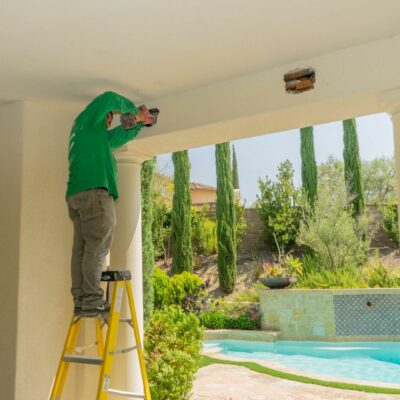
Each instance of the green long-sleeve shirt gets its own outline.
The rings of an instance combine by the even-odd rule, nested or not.
[[[131,129],[124,129],[121,125],[111,130],[107,130],[105,118],[109,111],[118,111],[124,113],[130,112],[136,115],[138,110],[131,100],[109,91],[97,97],[79,114],[72,127],[69,145],[69,178],[67,188],[67,197],[86,190],[97,188],[105,188],[116,199],[118,198],[117,177],[117,170],[116,161],[112,151],[136,137],[143,125],[142,123]]]

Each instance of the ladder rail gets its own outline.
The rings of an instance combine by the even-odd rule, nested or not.
[[[102,359],[103,361],[104,355],[104,342],[102,326],[102,322],[98,319],[96,319],[95,322],[95,326],[97,343],[97,347],[98,357]],[[101,373],[101,364],[99,367]]]
[[[108,328],[106,337],[105,348],[102,367],[101,368],[99,381],[97,395],[97,400],[108,400],[108,394],[109,384],[111,376],[113,364],[113,353],[115,350],[119,322],[124,286],[122,282],[119,281],[115,282],[112,294],[112,300],[108,324]]]
[[[73,315],[69,328],[65,342],[58,368],[57,373],[55,378],[49,400],[56,400],[60,399],[64,388],[67,375],[69,367],[69,363],[64,361],[64,357],[69,353],[72,353],[77,344],[78,336],[81,326],[81,319],[76,319],[75,315]]]
[[[131,322],[133,326],[133,330],[136,344],[137,348],[139,362],[142,378],[145,396],[145,399],[151,399],[151,395],[150,390],[147,373],[146,369],[145,362],[138,325],[134,299],[131,286],[129,281],[125,281],[125,285],[128,298],[129,306],[131,314]]]

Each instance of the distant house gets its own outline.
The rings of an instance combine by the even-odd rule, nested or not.
[[[193,206],[200,207],[205,204],[209,204],[211,209],[215,208],[216,200],[216,195],[217,189],[214,187],[200,183],[194,182],[190,184]],[[235,199],[240,201],[240,189],[234,189],[234,193]]]
[[[193,206],[201,207],[205,204],[209,204],[210,206],[215,205],[216,201],[216,189],[217,188],[200,183],[193,182],[190,185]]]

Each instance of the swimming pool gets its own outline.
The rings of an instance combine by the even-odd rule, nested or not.
[[[354,379],[358,380],[400,384],[400,342],[347,342],[343,343],[294,341],[264,342],[256,342],[233,340],[216,340],[204,342],[205,351],[216,351],[222,354],[256,361],[261,360],[271,361],[296,370],[300,373],[304,372],[341,378]]]

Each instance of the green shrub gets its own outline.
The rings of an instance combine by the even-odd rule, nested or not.
[[[309,271],[299,278],[299,279],[295,286],[297,288],[320,289],[335,289],[358,288],[365,288],[367,285],[363,278],[359,268],[351,267],[349,268],[338,268],[334,271],[326,269],[313,270]]]
[[[222,298],[223,299],[213,300],[208,303],[207,312],[214,313],[221,313],[226,315],[230,317],[237,317],[244,314],[248,313],[248,304],[243,303],[239,302],[229,302]]]
[[[166,294],[168,289],[170,285],[170,279],[164,271],[159,268],[155,268],[153,274],[152,280],[152,284],[154,289],[154,308],[159,309],[163,308],[166,303]]]
[[[400,277],[396,276],[390,272],[388,268],[384,265],[380,259],[378,250],[376,251],[373,259],[365,266],[364,273],[365,279],[369,287],[374,288],[383,288],[400,287]]]
[[[197,275],[187,272],[183,272],[183,273],[175,275],[170,278],[170,284],[167,289],[166,294],[166,305],[177,305],[182,306],[185,296],[189,294],[192,295],[204,290],[204,283]]]
[[[241,247],[242,240],[246,230],[247,226],[245,211],[245,206],[240,203],[241,202],[237,200],[235,201],[236,223],[236,242],[237,250],[239,251]]]
[[[144,342],[145,350],[145,357],[150,386],[151,394],[153,400],[183,400],[187,399],[191,389],[199,358],[202,338],[202,331],[200,327],[198,318],[192,314],[185,313],[177,307],[168,307],[161,311],[156,311],[153,315],[145,332],[145,338]]]
[[[301,210],[299,206],[301,195],[301,191],[295,188],[293,179],[294,175],[293,165],[287,160],[278,166],[277,183],[266,177],[264,182],[260,177],[259,182],[260,194],[257,198],[256,207],[258,213],[264,223],[264,232],[267,245],[275,247],[277,242],[274,239],[274,233],[278,242],[285,251],[294,244],[297,236],[301,217]]]
[[[397,244],[399,244],[399,231],[398,212],[398,208],[396,203],[392,203],[387,205],[379,207],[379,209],[382,215],[382,225],[383,229],[387,232],[391,240]]]
[[[199,317],[201,325],[209,329],[224,329],[226,325],[226,321],[228,318],[226,315],[220,312],[210,312],[208,313],[201,313]]]
[[[201,325],[209,329],[231,329],[250,330],[254,330],[259,329],[260,325],[259,320],[255,320],[247,315],[242,315],[235,317],[231,317],[221,312],[209,312],[205,313],[201,313],[199,317],[200,319]]]
[[[233,301],[236,302],[242,302],[257,303],[260,301],[260,297],[256,287],[252,287],[254,288],[247,289],[238,293],[234,295]],[[262,288],[265,288],[263,287],[265,286],[260,283]],[[259,283],[257,281],[256,285]]]
[[[208,256],[217,253],[217,245],[216,222],[206,217],[207,212],[209,208],[207,204],[206,206],[199,210],[193,207],[192,210],[192,244],[193,250],[195,255],[199,255]]]
[[[171,233],[171,210],[166,201],[160,193],[156,192],[155,191],[153,199],[153,222],[152,227],[153,243],[156,260],[162,258],[165,259],[168,255],[168,251]]]
[[[229,317],[227,323],[227,329],[231,329],[250,330],[256,330],[260,328],[260,323],[259,319],[255,320],[246,315],[243,315],[235,318]]]
[[[152,280],[154,289],[154,309],[162,309],[163,307],[173,305],[181,307],[187,311],[198,312],[197,308],[197,303],[202,303],[206,294],[204,282],[196,275],[188,272],[184,272],[180,274],[175,275],[170,278],[164,271],[159,268],[155,268]]]
[[[303,272],[303,274],[307,274],[311,272],[320,270],[321,269],[321,265],[317,258],[313,256],[311,252],[306,252],[302,258]]]
[[[303,216],[297,241],[299,245],[302,245],[311,250],[321,268],[327,268],[331,270],[346,268],[352,266],[359,266],[366,260],[369,243],[367,239],[367,231],[368,221],[365,216],[361,216],[356,220],[352,218],[352,214],[349,210],[346,193],[344,189],[337,187],[333,190],[332,186],[328,183],[319,185],[318,194],[313,210],[307,203],[303,204]]]

